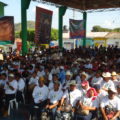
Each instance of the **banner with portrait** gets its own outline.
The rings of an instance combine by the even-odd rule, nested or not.
[[[0,41],[2,42],[3,41],[8,42],[6,41],[11,41],[11,43],[13,43],[15,38],[14,33],[14,17],[10,16],[3,16],[5,17],[0,17]]]
[[[35,33],[35,41],[36,43],[45,44],[49,44],[51,39],[51,30],[52,16],[53,12],[52,11],[37,7],[36,8],[36,18]]]
[[[84,25],[84,21],[82,20],[75,20],[71,19],[69,20],[70,30],[70,38],[73,39],[80,38],[84,38],[85,34]]]

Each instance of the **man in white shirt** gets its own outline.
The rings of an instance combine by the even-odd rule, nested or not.
[[[8,77],[8,83],[7,81],[4,88],[5,90],[5,97],[6,105],[6,109],[8,109],[9,103],[9,101],[15,98],[15,95],[17,91],[18,86],[17,82],[14,77],[14,74],[10,73]]]
[[[51,82],[53,78],[52,79],[52,74],[50,72],[49,68],[47,66],[45,69],[45,84],[48,86],[50,82]]]
[[[15,77],[17,81],[18,87],[17,91],[16,98],[19,103],[24,103],[24,98],[23,97],[24,93],[25,83],[23,79],[22,79],[20,74],[18,72],[15,76]]]
[[[36,85],[38,85],[38,81],[39,77],[38,77],[36,72],[33,72],[32,77],[30,79],[28,85],[29,83],[29,90],[33,90]]]
[[[62,90],[59,89],[60,85],[61,84],[57,81],[55,82],[54,83],[54,89],[49,92],[48,98],[48,102],[46,106],[46,108],[52,111],[52,119],[54,120],[55,118],[55,113],[59,103],[63,95],[63,94]]]
[[[64,90],[68,89],[69,85],[70,81],[71,83],[72,73],[69,71],[66,72],[66,76],[65,83],[63,85],[63,90]]]
[[[112,80],[116,88],[117,86],[120,82],[120,80],[119,82],[117,76],[118,76],[116,72],[112,72],[111,76],[111,80]]]
[[[97,84],[101,84],[101,83],[103,79],[101,76],[101,72],[98,71],[92,79],[90,84],[92,87]]]
[[[112,88],[109,88],[108,92],[108,96],[104,97],[100,105],[101,110],[103,117],[103,119],[107,120],[111,119],[109,120],[115,120],[119,117],[120,113],[120,101],[118,97],[116,97],[116,93],[117,93],[116,89],[114,87],[110,87]]]
[[[58,82],[59,80],[58,79],[58,75],[57,74],[53,74],[53,79],[49,84],[48,86],[49,90],[53,90],[54,88],[54,82]],[[61,82],[59,88],[61,91],[62,87]]]
[[[37,112],[38,115],[41,114],[42,111],[46,105],[49,91],[48,92],[48,88],[44,83],[44,78],[42,77],[40,77],[39,81],[39,85],[36,86],[33,91],[32,96],[34,100],[34,106],[37,106],[38,108],[38,114]]]
[[[116,86],[114,84],[111,80],[111,73],[107,72],[106,72],[102,74],[103,78],[103,81],[101,83],[101,88],[105,91],[107,92],[109,88],[114,87]]]
[[[39,78],[44,76],[45,74],[45,73],[42,67],[36,66],[35,70],[37,73],[37,75]]]
[[[64,93],[64,95],[63,94],[62,101],[61,101],[61,107],[64,103],[68,105],[68,104],[71,105],[72,107],[75,107],[78,100],[81,98],[82,94],[81,91],[77,89],[77,87],[76,87],[76,81],[74,80],[71,81],[69,84],[69,89]],[[66,103],[65,102],[66,102]]]

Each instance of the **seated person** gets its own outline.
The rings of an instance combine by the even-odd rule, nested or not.
[[[119,117],[120,113],[120,101],[118,97],[116,95],[117,92],[115,88],[114,87],[110,87],[112,88],[109,88],[108,92],[108,96],[104,97],[100,105],[101,113],[102,111],[102,116],[104,120],[115,120]]]
[[[116,87],[115,86],[112,80],[111,79],[111,73],[107,72],[105,72],[102,74],[103,78],[103,79],[101,83],[101,87],[104,91],[108,92],[108,89],[112,87]]]
[[[49,92],[47,106],[46,104],[46,109],[48,109],[52,111],[52,117],[50,118],[55,119],[55,116],[56,110],[63,95],[63,94],[62,90],[59,89],[60,85],[61,84],[57,81],[55,82],[54,83],[54,89]]]
[[[6,106],[5,109],[7,110],[9,105],[9,101],[14,99],[16,96],[15,97],[17,90],[17,86],[18,88],[17,84],[18,86],[17,82],[14,77],[14,74],[10,73],[8,76],[8,80],[5,85],[4,90],[5,88],[5,102]]]
[[[86,96],[87,91],[91,88],[88,81],[86,80],[84,81],[83,82],[82,80],[81,85],[79,89],[82,93],[82,96]]]
[[[58,76],[57,74],[53,74],[53,79],[49,84],[48,86],[49,90],[53,90],[54,88],[54,82],[59,81]],[[62,86],[60,82],[60,86],[59,89],[62,89]]]
[[[21,78],[21,74],[17,73],[16,73],[15,77],[17,81],[18,85],[17,94],[16,93],[16,98],[19,103],[24,103],[23,92],[24,92],[25,84],[24,80]]]
[[[76,86],[76,82],[77,81],[73,80],[69,83],[69,88],[64,94],[61,101],[61,106],[63,106],[63,104],[66,104],[67,106],[70,105],[73,107],[75,107],[75,106],[77,102],[81,97],[82,95],[80,91],[81,90],[78,90]]]
[[[28,85],[29,83],[29,90],[32,91],[37,84],[38,86],[38,81],[39,77],[38,77],[36,72],[33,72],[32,77],[30,79]]]
[[[90,88],[87,92],[86,96],[84,96],[79,100],[76,113],[75,114],[75,120],[91,120],[92,116],[92,112],[94,112],[96,110],[97,106],[96,101],[97,93],[95,89],[94,88]]]
[[[48,88],[47,86],[46,86],[44,82],[44,78],[42,77],[41,76],[38,82],[40,84],[38,85],[34,88],[32,95],[34,100],[34,106],[38,106],[39,108],[40,114],[42,110],[46,105],[48,96],[48,91],[49,93]]]
[[[94,77],[93,77],[90,84],[92,87],[96,85],[97,84],[101,84],[101,83],[103,79],[101,76],[101,72],[99,71],[97,72],[96,73]]]

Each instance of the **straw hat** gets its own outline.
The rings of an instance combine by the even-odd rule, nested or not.
[[[70,80],[72,81],[68,84],[71,85],[76,85],[76,81],[74,80]]]
[[[111,77],[111,73],[109,72],[105,72],[101,75],[104,77]]]
[[[117,93],[117,89],[116,91],[115,87],[111,87],[107,90],[114,92],[112,93]]]
[[[70,71],[67,71],[66,74],[67,75],[71,76],[72,75]]]
[[[111,76],[112,75],[113,76],[117,76],[117,73],[116,72],[112,72]]]

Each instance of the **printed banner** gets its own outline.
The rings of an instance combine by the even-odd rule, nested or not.
[[[69,20],[70,28],[70,37],[71,39],[82,38],[84,37],[85,30],[84,29],[84,21],[82,20],[75,20],[71,19]]]
[[[0,20],[0,41],[12,41],[13,43],[14,39],[14,17],[10,16],[3,16],[5,17],[1,17]]]
[[[36,43],[45,44],[49,44],[50,43],[51,31],[52,16],[53,12],[42,8],[36,7],[36,23],[35,28],[36,26],[35,31],[35,41]]]

